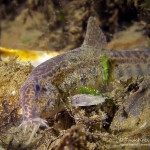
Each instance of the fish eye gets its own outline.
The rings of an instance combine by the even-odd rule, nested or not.
[[[35,85],[35,89],[38,93],[41,89],[41,88],[39,84],[37,84]]]

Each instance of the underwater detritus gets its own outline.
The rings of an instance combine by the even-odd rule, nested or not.
[[[100,95],[98,90],[93,88],[85,87],[81,86],[83,87],[79,87],[78,89],[81,94],[90,94],[96,96]]]
[[[108,84],[109,76],[109,71],[110,67],[109,69],[110,65],[109,67],[109,61],[106,55],[102,55],[101,60],[102,65],[103,69],[103,79],[105,84],[107,85]]]
[[[75,95],[71,97],[71,101],[73,106],[87,106],[96,105],[100,104],[104,102],[106,98],[105,98],[101,96],[96,96],[89,94],[79,94]]]

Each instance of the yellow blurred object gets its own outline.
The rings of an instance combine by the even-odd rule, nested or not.
[[[34,66],[36,66],[41,63],[47,60],[60,54],[60,52],[51,51],[45,50],[41,51],[27,50],[12,49],[1,47],[0,48],[0,54],[2,58],[3,59],[4,59],[10,56],[15,56],[19,58],[17,59],[23,62],[27,62],[31,61],[29,62],[33,63]]]

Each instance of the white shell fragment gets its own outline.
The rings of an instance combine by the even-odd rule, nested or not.
[[[11,94],[13,95],[17,94],[16,93],[15,89],[14,92],[13,90]]]
[[[71,97],[72,106],[88,106],[100,104],[104,102],[105,102],[106,97],[99,96],[95,96],[90,94],[78,94]]]

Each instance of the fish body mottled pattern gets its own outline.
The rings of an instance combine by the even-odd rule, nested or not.
[[[110,64],[110,76],[111,80],[122,78],[126,77],[126,78],[146,75],[150,76],[150,50],[140,51],[114,51],[106,50],[105,47],[106,41],[104,36],[94,19],[89,19],[87,33],[83,45],[80,47],[71,51],[55,57],[43,63],[35,68],[30,74],[28,78],[22,87],[20,91],[20,98],[22,103],[23,115],[23,120],[28,121],[32,120],[46,114],[49,116],[58,112],[63,108],[63,105],[68,97],[78,92],[78,87],[82,86],[98,88],[104,84],[102,76],[103,76],[103,67],[101,61],[102,56],[106,55]]]
[[[112,56],[111,58],[112,62],[116,62],[116,65],[113,70],[111,75],[112,77],[117,79],[118,78],[122,78],[120,77],[126,78],[133,77],[150,75],[150,50],[143,50],[139,51],[141,50],[137,51],[123,51],[117,52],[119,51],[114,51],[112,52]]]
[[[101,63],[101,58],[103,54],[102,52],[98,54],[96,50],[86,49],[84,50],[80,48],[64,54],[56,57],[45,62],[35,69],[31,74],[31,76],[35,76],[38,77],[38,81],[41,83],[39,84],[43,86],[47,83],[44,82],[51,83],[56,86],[59,91],[66,92],[73,90],[73,91],[79,86],[92,86],[97,87],[103,84],[102,74],[103,70]],[[145,50],[147,51],[119,51],[121,52],[113,51],[109,51],[109,53],[107,53],[108,59],[111,65],[115,65],[112,68],[111,74],[112,80],[120,78],[127,78],[148,75],[150,75],[150,50]],[[105,51],[104,54],[106,54]]]

